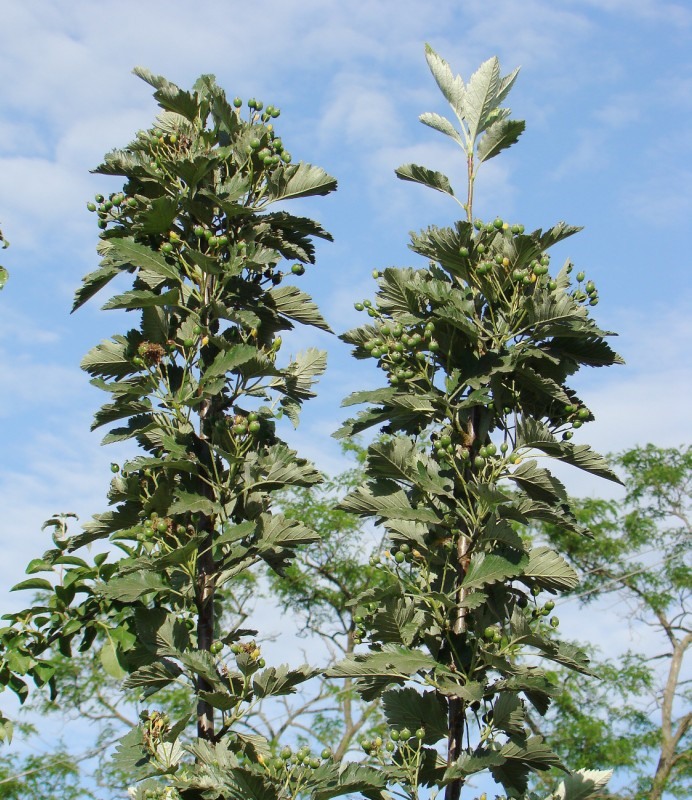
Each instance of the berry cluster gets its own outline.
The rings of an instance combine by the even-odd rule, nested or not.
[[[439,345],[434,338],[435,325],[433,321],[407,326],[380,321],[375,328],[373,337],[363,344],[363,349],[378,361],[378,365],[388,373],[389,383],[396,385],[423,376],[432,354],[439,350]],[[367,308],[370,316],[382,319],[379,311],[373,307],[370,301],[364,299],[363,303],[356,303],[355,308],[360,311]]]
[[[122,222],[133,220],[135,211],[138,207],[139,203],[135,197],[129,196],[122,192],[111,193],[106,200],[103,194],[97,193],[94,197],[94,202],[87,202],[87,209],[91,212],[96,213],[98,218],[98,227],[103,230],[106,229],[109,223],[117,221]]]
[[[296,770],[305,769],[314,770],[320,767],[321,763],[332,758],[332,750],[324,747],[319,756],[314,754],[308,746],[305,745],[294,751],[290,746],[285,746],[280,750],[278,755],[271,759],[269,765],[275,773],[290,773]]]
[[[381,736],[377,736],[371,739],[366,738],[360,739],[360,745],[364,752],[371,757],[376,757],[381,755],[383,750],[392,754],[397,748],[402,756],[411,755],[405,751],[417,751],[426,735],[425,728],[421,726],[413,734],[409,729],[405,727],[401,729],[391,729],[389,732],[389,738],[385,739]]]
[[[194,529],[178,523],[171,517],[160,517],[157,512],[152,512],[148,518],[144,519],[137,528],[138,538],[145,540],[175,540],[178,545],[181,538],[189,536],[194,533]]]

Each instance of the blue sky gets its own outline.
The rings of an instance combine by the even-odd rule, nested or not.
[[[692,213],[692,11],[685,3],[660,0],[467,0],[338,2],[333,0],[271,0],[267,2],[72,2],[4,0],[0,42],[0,222],[13,247],[1,256],[12,277],[0,296],[0,492],[2,498],[0,592],[5,606],[19,602],[5,592],[19,577],[24,564],[47,546],[39,524],[56,511],[76,511],[84,518],[103,509],[111,461],[122,457],[116,447],[100,448],[100,435],[88,433],[91,416],[102,399],[77,366],[82,354],[100,339],[125,329],[129,321],[92,303],[70,318],[71,297],[82,276],[96,265],[97,229],[84,204],[97,191],[115,190],[118,185],[88,173],[108,149],[127,143],[138,128],[147,126],[156,111],[148,86],[129,73],[139,63],[186,87],[201,73],[214,73],[229,95],[253,96],[283,108],[277,127],[295,158],[319,164],[339,179],[339,192],[328,198],[295,202],[295,212],[317,217],[336,239],[318,246],[318,263],[302,280],[338,333],[358,322],[353,302],[373,293],[372,268],[417,264],[406,248],[409,230],[453,221],[459,208],[451,200],[395,178],[393,168],[411,160],[443,171],[462,189],[464,162],[450,141],[416,121],[422,111],[447,112],[423,58],[426,40],[465,77],[486,58],[498,54],[504,72],[523,67],[509,103],[528,128],[518,144],[480,171],[476,212],[487,219],[498,215],[531,228],[549,226],[562,219],[586,229],[560,246],[559,256],[570,257],[598,284],[601,300],[596,316],[601,326],[621,332],[616,345],[628,366],[583,375],[578,385],[597,418],[579,437],[606,452],[649,442],[672,447],[690,439],[689,397],[692,392],[688,344],[692,331],[689,236]],[[338,406],[348,392],[375,385],[376,371],[350,359],[348,348],[335,338],[311,333],[295,336],[291,348],[315,344],[329,350],[329,369],[293,443],[327,472],[341,466],[340,452],[329,436],[346,414]],[[611,491],[571,473],[564,477],[573,493]]]

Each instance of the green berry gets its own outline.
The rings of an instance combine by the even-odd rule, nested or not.
[[[116,463],[111,463],[110,468],[112,473],[117,474],[120,470],[120,466]]]
[[[294,264],[291,268],[291,272],[296,275],[299,276],[303,275],[305,273],[305,269],[304,265],[300,264]]]
[[[249,423],[248,429],[251,434],[256,434],[260,432],[261,428],[261,423],[256,420]]]
[[[221,652],[223,648],[223,644],[221,641],[217,640],[210,645],[210,652],[213,654],[217,654]]]
[[[355,302],[354,304],[354,308],[358,311],[363,311],[364,309],[364,304],[361,302]]]
[[[400,735],[402,739],[406,740],[410,738],[411,738],[411,731],[407,728],[405,727],[400,731]]]
[[[576,277],[577,281],[581,283],[584,280],[585,276],[585,272],[581,271],[577,273]]]
[[[417,739],[422,741],[425,737],[425,730],[422,726],[421,728],[417,729],[415,733]]]

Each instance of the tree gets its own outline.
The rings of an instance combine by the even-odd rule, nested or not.
[[[570,754],[578,765],[586,758],[598,766],[608,764],[627,776],[627,787],[617,793],[624,800],[659,800],[664,794],[688,798],[691,786],[690,729],[692,722],[689,682],[683,679],[683,662],[692,641],[690,548],[692,543],[691,506],[692,472],[692,447],[660,448],[650,444],[620,453],[614,461],[622,470],[627,491],[624,501],[585,500],[578,503],[577,517],[593,534],[592,540],[583,540],[553,525],[545,525],[539,532],[548,542],[559,547],[582,580],[576,597],[583,606],[614,596],[622,613],[622,625],[633,619],[648,627],[654,652],[628,652],[620,659],[594,665],[599,680],[580,675],[560,675],[563,691],[556,698],[550,716],[536,724],[561,755]]]
[[[222,626],[222,588],[260,563],[284,576],[299,549],[317,543],[316,533],[277,505],[277,492],[316,486],[321,476],[278,437],[277,422],[285,415],[295,424],[325,357],[313,348],[282,365],[280,334],[297,323],[328,329],[312,299],[284,281],[314,262],[313,237],[330,238],[317,222],[266,208],[275,202],[331,192],[336,182],[319,168],[293,162],[272,127],[279,110],[251,99],[246,120],[208,75],[188,92],[141,69],[163,111],[152,128],[106,158],[98,172],[126,179],[122,190],[89,204],[101,230],[101,267],[86,277],[74,301],[77,309],[115,278],[132,284],[103,307],[138,312],[139,325],[91,349],[82,366],[111,398],[96,414],[95,427],[120,423],[104,441],[136,440],[144,453],[114,469],[109,510],[73,536],[62,517],[51,520],[55,547],[29,565],[30,578],[15,588],[46,591],[48,600],[13,615],[0,634],[0,683],[26,698],[28,678],[57,692],[55,652],[71,660],[73,646],[85,652],[96,643],[103,667],[150,704],[119,744],[115,764],[137,782],[133,797],[328,799],[357,791],[369,798],[420,797],[421,786],[456,800],[469,777],[487,768],[509,796],[525,797],[530,771],[563,766],[559,756],[529,730],[528,705],[544,715],[556,690],[545,668],[517,662],[527,646],[557,664],[588,673],[588,658],[581,650],[544,633],[538,596],[575,588],[577,573],[555,549],[532,543],[519,532],[541,519],[585,536],[560,482],[534,459],[536,452],[617,481],[604,458],[569,439],[593,415],[566,381],[582,365],[603,366],[621,362],[588,312],[598,301],[596,287],[579,271],[573,287],[570,261],[553,276],[547,250],[579,229],[563,224],[526,234],[522,225],[473,220],[472,203],[478,166],[515,142],[525,126],[502,107],[517,73],[501,78],[497,58],[483,64],[467,85],[428,47],[428,65],[457,116],[461,129],[435,113],[421,119],[462,145],[467,166],[466,218],[447,229],[430,228],[412,237],[412,249],[428,261],[426,269],[388,269],[380,276],[377,302],[362,301],[373,321],[343,336],[359,358],[374,357],[388,378],[384,389],[355,393],[346,402],[372,405],[340,430],[345,437],[379,424],[386,435],[368,448],[365,482],[350,491],[339,509],[382,522],[389,538],[376,578],[349,599],[354,615],[342,614],[346,656],[325,673],[358,689],[365,711],[380,699],[389,731],[361,743],[371,764],[339,764],[328,754],[280,746],[250,729],[249,720],[260,703],[292,693],[319,672],[310,665],[266,667],[253,630]],[[324,585],[361,566],[355,558],[322,570],[329,546],[307,550],[284,594],[285,601],[331,615],[353,586],[331,596]],[[568,775],[551,799],[587,798],[605,784],[609,774],[584,771]],[[446,175],[408,164],[396,174],[456,198]],[[180,685],[190,700],[172,717],[161,702],[162,692]],[[87,561],[75,553],[97,540],[114,548]],[[283,259],[298,261],[284,273]]]
[[[221,589],[258,562],[282,573],[298,548],[317,536],[300,521],[272,511],[272,497],[278,489],[313,485],[321,479],[316,469],[279,439],[277,424],[283,416],[297,425],[300,410],[325,366],[325,354],[311,348],[291,359],[281,358],[281,334],[298,323],[329,330],[312,299],[289,282],[314,262],[314,238],[331,238],[317,222],[270,208],[271,204],[333,192],[337,182],[318,167],[293,161],[273,127],[280,110],[251,99],[244,118],[240,98],[230,102],[211,76],[202,76],[190,92],[140,68],[135,72],[152,86],[162,111],[149,131],[141,131],[126,148],[109,153],[97,173],[125,179],[123,189],[88,204],[100,227],[100,268],[86,276],[75,297],[75,311],[114,279],[131,282],[131,288],[108,299],[103,309],[123,309],[139,315],[139,325],[92,348],[81,364],[110,399],[96,414],[94,427],[121,423],[106,434],[105,443],[134,439],[144,452],[121,467],[115,464],[109,499],[114,509],[97,516],[74,536],[60,519],[52,519],[54,547],[28,566],[31,577],[14,588],[47,591],[48,601],[15,614],[0,634],[0,681],[25,699],[28,678],[57,692],[53,652],[70,658],[73,646],[84,653],[102,636],[101,663],[110,674],[127,676],[124,685],[152,703],[169,686],[185,686],[191,700],[177,719],[150,705],[118,745],[115,764],[139,784],[138,799],[165,785],[185,798],[246,796],[289,797],[319,789],[328,798],[358,787],[359,768],[341,774],[332,760],[279,758],[266,739],[246,732],[242,723],[261,699],[289,694],[317,671],[311,665],[267,667],[250,628],[221,629]],[[113,545],[90,562],[75,554],[96,541]],[[191,739],[185,734],[192,719],[195,729]]]
[[[386,387],[352,394],[345,404],[371,404],[339,430],[346,437],[379,424],[389,438],[369,446],[365,482],[346,497],[340,508],[383,523],[391,544],[381,568],[394,580],[360,595],[358,609],[367,627],[368,651],[352,653],[328,672],[332,677],[353,677],[364,701],[381,696],[390,734],[386,741],[366,742],[368,753],[380,760],[388,781],[404,797],[419,799],[422,786],[433,787],[431,797],[443,789],[447,800],[457,800],[468,778],[487,768],[509,797],[525,797],[530,771],[564,766],[560,757],[529,728],[528,707],[544,715],[556,689],[543,666],[517,663],[527,647],[545,659],[588,674],[588,657],[581,650],[542,632],[540,596],[575,588],[578,576],[563,556],[550,546],[534,546],[519,532],[536,520],[548,520],[580,537],[587,534],[570,507],[565,487],[534,457],[554,458],[617,482],[618,477],[588,445],[571,443],[572,434],[594,416],[566,381],[583,365],[604,366],[621,362],[588,312],[598,302],[595,284],[580,271],[573,287],[570,261],[553,274],[548,249],[579,230],[564,223],[530,233],[499,218],[486,223],[472,217],[473,191],[479,166],[515,142],[525,127],[502,104],[514,84],[517,70],[503,78],[496,58],[483,63],[467,84],[428,46],[425,54],[435,80],[456,115],[458,126],[438,114],[424,113],[420,121],[447,135],[462,148],[467,167],[466,218],[447,228],[430,227],[412,236],[410,248],[428,262],[424,268],[386,269],[378,278],[377,299],[356,304],[372,321],[343,335],[359,359],[374,358],[386,377]],[[397,169],[397,175],[457,199],[447,176],[412,163]],[[569,775],[557,797],[585,797],[607,780],[605,772]]]
[[[297,617],[302,631],[325,642],[325,657],[331,662],[352,651],[361,633],[354,607],[348,604],[367,586],[382,582],[384,575],[367,561],[369,552],[377,547],[355,516],[334,508],[335,499],[360,482],[363,471],[357,466],[318,486],[279,493],[277,501],[286,516],[299,517],[320,536],[318,541],[299,549],[282,577],[269,570],[270,595],[287,613]],[[121,681],[104,671],[98,650],[55,659],[56,680],[60,686],[60,696],[53,702],[45,692],[35,692],[24,707],[32,715],[60,714],[66,723],[77,718],[90,721],[94,735],[88,753],[68,752],[43,767],[49,771],[61,769],[68,758],[73,767],[71,785],[94,783],[112,789],[128,787],[128,775],[118,771],[107,753],[136,720],[143,706],[134,690],[122,690]],[[318,679],[301,686],[299,694],[266,703],[262,701],[242,721],[248,732],[263,736],[279,750],[279,743],[288,736],[295,737],[298,744],[323,753],[331,749],[337,762],[357,748],[357,736],[374,739],[384,731],[379,701],[362,704],[347,678],[339,688],[333,681]],[[240,583],[223,588],[224,629],[237,629],[253,616],[255,601],[262,590],[258,572],[247,572]],[[171,718],[180,717],[189,701],[188,692],[180,687],[157,692],[157,707]],[[12,787],[31,796],[32,763],[14,763]],[[359,466],[365,453],[359,446],[347,446],[344,451],[355,453]],[[93,775],[81,767],[87,759],[98,762]],[[35,604],[44,602],[37,596]]]

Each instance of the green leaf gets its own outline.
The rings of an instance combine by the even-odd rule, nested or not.
[[[151,773],[150,763],[151,753],[143,746],[143,727],[139,725],[129,730],[117,743],[113,757],[113,767],[119,770],[133,782],[148,777]]]
[[[303,665],[295,669],[291,669],[286,663],[278,667],[270,667],[256,674],[253,678],[253,687],[256,697],[262,698],[264,697],[294,694],[298,685],[319,674],[321,670],[312,668],[307,665]]]
[[[328,332],[333,332],[320,313],[317,306],[309,295],[294,286],[282,286],[270,290],[266,293],[276,311],[282,316],[300,323],[313,326]]]
[[[135,369],[126,355],[129,347],[129,342],[125,337],[117,335],[111,340],[105,340],[90,350],[82,359],[80,367],[91,375],[109,378],[118,378],[127,376]]]
[[[179,283],[180,275],[175,266],[168,263],[163,255],[142,244],[136,242],[131,237],[121,239],[109,239],[102,243],[99,248],[104,258],[104,262],[120,266],[132,266],[155,274],[163,278]]]
[[[483,592],[472,592],[465,595],[458,603],[459,607],[471,609],[477,608],[488,602],[488,596]]]
[[[510,692],[503,692],[498,695],[493,707],[493,727],[504,731],[509,734],[514,734],[521,735],[524,731],[525,713],[521,702],[518,695]]]
[[[476,552],[472,556],[467,570],[461,585],[466,589],[479,588],[521,574],[528,560],[526,556],[516,553],[506,557],[495,554],[487,554],[483,552]]]
[[[176,112],[192,122],[198,117],[199,107],[196,95],[182,90],[175,84],[160,76],[154,74],[144,67],[137,66],[133,69],[133,73],[156,89],[154,96],[161,106],[165,109]]]
[[[523,573],[525,577],[534,579],[538,585],[548,590],[563,591],[575,588],[579,582],[578,574],[565,560],[562,556],[547,546],[541,546],[529,550],[528,562],[524,568]]]
[[[271,200],[273,202],[290,198],[325,195],[335,190],[337,186],[337,181],[320,168],[309,164],[302,163],[295,165],[289,165],[277,168],[273,173],[268,183]]]
[[[380,676],[386,678],[408,678],[422,670],[432,669],[437,662],[431,656],[420,651],[390,644],[384,644],[380,652],[373,652],[352,654],[326,670],[325,676],[339,678]]]
[[[179,296],[178,289],[172,289],[161,294],[148,290],[131,290],[122,294],[112,297],[102,306],[102,310],[123,309],[143,309],[149,307],[156,306],[177,305]]]
[[[479,141],[477,152],[479,161],[483,162],[488,160],[499,154],[503,150],[509,147],[516,142],[525,128],[525,121],[502,119],[490,125],[485,133]]]
[[[200,494],[193,493],[182,490],[176,491],[176,498],[167,511],[171,516],[189,513],[201,513],[209,516],[220,513],[221,507],[217,502]]]
[[[397,519],[436,523],[440,522],[439,516],[432,510],[423,506],[416,508],[412,507],[405,493],[395,483],[372,482],[351,492],[338,504],[339,509],[363,516],[378,516],[384,519]]]
[[[539,770],[547,770],[554,766],[564,769],[559,757],[543,743],[542,737],[536,736],[528,738],[523,746],[513,741],[508,742],[500,749],[500,754],[506,760],[501,765],[491,766],[490,770],[496,782],[501,783],[507,791],[512,791],[514,796],[524,796],[528,783],[528,776],[530,771]]]
[[[18,591],[32,589],[34,590],[49,591],[53,592],[54,588],[52,583],[46,579],[42,578],[30,578],[19,583],[13,586],[9,591]]]
[[[109,638],[101,649],[99,656],[101,664],[108,675],[119,680],[123,679],[127,673],[123,669],[118,661],[116,649],[112,641]]]
[[[605,771],[589,770],[579,770],[566,777],[551,796],[546,800],[586,800],[595,796],[601,796],[601,791],[607,784],[612,776],[612,770]]]
[[[479,132],[484,129],[489,113],[498,105],[496,98],[500,85],[500,66],[496,56],[484,62],[471,77],[466,88],[466,100],[464,108],[464,115],[469,128],[469,139],[474,143]]]
[[[157,592],[168,588],[160,575],[152,572],[138,571],[127,575],[111,578],[101,591],[106,598],[123,602],[134,602],[144,595],[153,591]]]
[[[529,419],[524,419],[519,423],[517,444],[526,447],[536,448],[557,459],[595,475],[622,484],[621,480],[611,468],[605,458],[593,451],[589,445],[584,444],[578,445],[564,441],[558,441],[546,426],[537,420]]]
[[[237,344],[228,350],[218,353],[209,367],[205,369],[200,379],[200,386],[202,388],[216,378],[225,376],[226,373],[247,362],[258,354],[257,348],[246,344]]]
[[[376,442],[369,447],[367,472],[374,477],[380,476],[402,481],[435,495],[451,497],[452,485],[450,480],[440,476],[438,466],[432,459],[426,458],[413,441],[407,437],[397,437],[389,440]]]
[[[499,766],[505,762],[505,758],[500,753],[478,748],[473,754],[464,753],[454,762],[448,767],[444,774],[443,780],[445,784],[450,783],[456,780],[465,778],[494,766]]]
[[[562,220],[545,233],[539,229],[531,233],[531,238],[536,240],[541,250],[545,250],[551,247],[555,244],[577,233],[583,229],[581,226],[573,226],[569,225]]]
[[[351,797],[359,793],[369,800],[384,800],[391,796],[386,792],[387,776],[385,771],[371,766],[353,762],[346,762],[342,770],[334,763],[325,762],[313,774],[313,779],[318,782],[318,788],[314,789],[312,800],[329,800],[336,797]]]
[[[624,359],[614,351],[603,339],[596,337],[588,337],[579,339],[569,338],[563,338],[558,336],[551,339],[551,348],[560,353],[562,358],[570,358],[580,364],[595,367],[609,366],[615,364],[621,365],[625,363]]]
[[[570,442],[563,442],[561,445],[561,455],[557,457],[563,461],[590,473],[619,484],[624,485],[619,476],[613,471],[604,457],[593,451],[589,445],[583,444],[578,445]]]
[[[327,353],[312,347],[298,353],[294,360],[290,362],[285,371],[285,391],[292,398],[298,400],[304,400],[315,396],[312,387],[316,381],[317,377],[324,373],[327,363]]]
[[[396,175],[403,180],[419,183],[454,197],[454,192],[451,186],[449,179],[442,173],[428,169],[422,166],[415,164],[403,165],[394,171]]]
[[[281,442],[271,446],[255,460],[248,463],[249,470],[251,477],[246,480],[247,491],[271,491],[288,486],[295,486],[308,487],[320,482],[322,477],[312,464],[306,460],[298,457],[296,452]]]
[[[484,693],[484,684],[475,681],[463,683],[459,681],[464,680],[463,676],[459,676],[458,681],[448,677],[438,678],[438,685],[441,692],[448,696],[453,696],[458,697],[469,703],[480,701]]]
[[[164,688],[182,674],[182,670],[173,662],[168,659],[163,659],[159,661],[145,665],[138,668],[127,677],[123,683],[123,689],[129,689],[144,688],[145,695],[148,696]]]
[[[450,137],[464,148],[464,140],[461,135],[454,126],[447,118],[435,113],[429,112],[419,115],[419,120],[424,124]]]
[[[425,736],[422,741],[427,744],[434,744],[447,736],[447,703],[434,690],[421,693],[411,686],[402,689],[390,690],[382,695],[383,711],[390,727],[400,728],[407,727],[413,731],[424,726]]]
[[[342,402],[343,407],[369,402],[369,403],[384,404],[388,403],[397,393],[397,389],[393,387],[386,387],[374,390],[367,390],[354,392],[347,396]]]
[[[412,598],[408,597],[395,596],[384,599],[384,607],[376,614],[372,623],[372,629],[377,639],[385,643],[390,643],[398,645],[402,644],[408,647],[412,646],[417,638],[425,621],[425,614],[416,605]]]
[[[425,48],[425,57],[431,72],[439,88],[457,115],[462,116],[465,103],[465,90],[464,82],[460,75],[455,76],[447,62],[441,57],[426,43]]]
[[[291,547],[312,543],[318,539],[317,534],[298,520],[287,518],[281,514],[262,513],[259,518],[257,530],[257,535],[261,548],[273,547],[287,545]]]
[[[147,209],[138,212],[135,227],[138,232],[144,235],[165,233],[169,231],[178,213],[178,203],[176,198],[166,196],[162,196],[151,200]]]
[[[508,477],[518,485],[530,498],[545,502],[549,504],[553,504],[567,500],[567,494],[563,484],[547,470],[538,467],[535,460],[521,462]]]
[[[108,263],[89,273],[82,280],[82,284],[76,292],[71,312],[74,312],[93,296],[102,288],[109,283],[112,278],[119,274],[121,270],[119,266]]]

